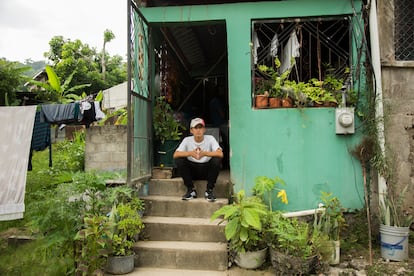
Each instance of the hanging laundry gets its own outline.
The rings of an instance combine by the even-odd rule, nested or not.
[[[272,57],[276,57],[278,53],[279,42],[277,33],[276,32],[271,41],[270,54]]]
[[[96,101],[94,101],[95,109],[95,119],[98,121],[103,119],[107,116],[102,112],[100,105],[100,102]]]
[[[80,111],[79,103],[75,102],[76,103],[62,104],[53,104],[41,105],[40,116],[40,122],[46,122],[52,124],[60,124],[64,123],[66,124],[75,123],[79,123],[82,119],[82,115]]]
[[[295,64],[296,62],[294,58],[296,58],[300,56],[300,51],[299,53],[300,45],[298,41],[297,36],[295,31],[293,31],[290,35],[289,39],[284,48],[281,62],[281,66],[279,69],[279,73],[282,74],[286,71],[291,69]]]
[[[257,50],[260,46],[260,44],[256,31],[254,31],[253,36],[253,52],[254,64],[257,64],[258,58],[257,54]]]
[[[2,130],[0,133],[0,154],[2,157],[0,160],[0,221],[9,220],[22,219],[25,208],[24,201],[26,182],[29,155],[35,118],[36,106],[21,106],[19,107],[0,107],[0,127]]]
[[[89,104],[89,109],[84,110],[83,114],[83,118],[81,122],[83,124],[84,124],[86,128],[89,128],[90,124],[96,121],[95,105],[90,103]]]
[[[47,148],[49,148],[49,167],[53,166],[52,165],[52,161],[51,150],[52,152],[51,143],[51,135],[50,124],[43,122],[40,121],[40,111],[37,111],[35,116],[35,120],[34,124],[32,137],[31,144],[29,159],[28,170],[31,171],[32,169],[32,152],[35,151],[42,151],[46,149]]]

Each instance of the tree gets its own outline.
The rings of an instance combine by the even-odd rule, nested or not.
[[[91,48],[88,44],[83,44],[79,39],[72,41],[61,36],[55,36],[49,41],[50,50],[44,55],[53,63],[53,67],[58,77],[63,80],[67,79],[76,70],[72,78],[71,85],[75,86],[88,83],[92,86],[85,88],[86,95],[93,94],[123,82],[127,80],[126,65],[118,54],[112,57],[104,53],[98,54],[95,48]],[[105,64],[106,78],[102,79],[102,59],[105,58]],[[111,38],[110,33],[107,39]]]
[[[107,29],[104,33],[104,40],[102,52],[101,59],[102,73],[102,77],[105,82],[106,66],[106,62],[105,53],[106,53],[105,49],[106,44],[115,38],[115,36],[111,30]]]
[[[10,62],[3,58],[0,61],[0,106],[9,105],[16,105],[16,91],[19,86],[25,79],[24,72],[30,69],[29,67],[23,67],[16,62]]]

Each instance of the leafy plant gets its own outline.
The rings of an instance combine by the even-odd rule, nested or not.
[[[46,90],[49,95],[45,94],[49,101],[61,103],[67,103],[71,102],[78,97],[77,95],[72,93],[76,91],[90,86],[90,84],[83,84],[70,87],[70,83],[76,71],[73,71],[66,80],[62,84],[59,78],[52,67],[50,65],[46,65],[45,69],[48,77],[47,83],[43,82],[34,80],[29,80],[29,82],[38,86]]]
[[[272,203],[272,199],[273,191],[277,191],[276,198],[281,200],[281,203],[288,204],[288,200],[286,192],[284,189],[278,188],[278,186],[284,186],[285,184],[284,180],[277,176],[272,179],[266,176],[258,176],[255,180],[255,184],[253,188],[253,194],[262,198],[265,203],[266,201],[269,208],[269,212],[273,210]]]
[[[311,242],[312,231],[310,228],[308,223],[299,220],[295,218],[288,218],[284,216],[282,212],[278,211],[270,212],[266,235],[267,240],[272,247],[285,254],[305,259],[314,254],[314,248]]]
[[[182,134],[182,130],[185,130],[185,127],[180,124],[174,117],[172,108],[168,103],[163,96],[161,96],[156,98],[156,101],[154,106],[153,115],[153,123],[155,135],[163,144],[167,140],[179,140]]]
[[[405,193],[407,192],[408,186],[407,184],[402,191],[396,197],[391,191],[387,191],[387,192],[383,194],[383,201],[379,203],[380,213],[380,219],[382,224],[390,226],[404,227],[408,227],[412,224],[414,219],[412,215],[404,211],[403,206],[404,201],[405,197]]]
[[[55,158],[54,165],[55,168],[59,168],[60,170],[79,171],[84,171],[85,154],[84,156],[85,146],[85,131],[77,131],[73,133],[73,137],[74,137],[73,141],[65,140],[61,142],[56,145],[56,150],[61,152],[63,154],[60,154]]]
[[[341,227],[345,226],[345,219],[343,213],[343,208],[338,198],[327,192],[321,191],[322,211],[315,212],[314,219],[314,228],[321,233],[325,234],[332,240],[339,240]]]
[[[110,234],[111,224],[106,216],[98,215],[85,216],[82,229],[78,231],[74,239],[80,242],[78,244],[77,265],[76,271],[80,272],[83,275],[104,275],[104,268],[109,251],[108,246]]]
[[[290,69],[282,73],[278,72],[279,67],[280,69],[281,63],[278,57],[275,57],[274,62],[274,67],[272,66],[270,67],[266,65],[259,65],[258,68],[261,73],[265,75],[268,79],[267,81],[271,80],[271,85],[269,84],[267,85],[272,87],[269,90],[270,96],[276,97],[277,96],[283,96],[287,97],[289,95],[285,93],[284,94],[283,87],[285,86],[285,82],[288,81],[289,76],[291,71]]]
[[[212,221],[222,216],[222,220],[218,223],[220,224],[226,221],[225,232],[226,239],[230,242],[230,248],[235,251],[238,252],[254,251],[258,249],[262,249],[266,247],[266,244],[264,239],[263,224],[265,222],[267,215],[267,208],[260,198],[254,196],[252,197],[247,197],[244,190],[242,190],[237,193],[235,202],[230,205],[226,205],[215,211],[211,217]]]
[[[107,113],[105,118],[99,122],[99,125],[103,125],[107,124],[108,121],[114,121],[113,125],[127,125],[128,120],[128,116],[127,109],[125,108],[121,108],[111,113],[108,114]]]
[[[109,220],[113,225],[110,236],[111,240],[111,254],[117,256],[125,256],[129,255],[133,253],[132,248],[137,236],[141,231],[144,227],[141,217],[134,206],[134,203],[121,203],[113,206],[109,219]]]

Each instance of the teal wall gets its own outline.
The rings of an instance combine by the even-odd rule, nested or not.
[[[358,141],[359,128],[354,135],[342,136],[335,134],[335,108],[276,109],[258,110],[252,109],[251,88],[250,24],[252,19],[314,16],[348,14],[354,14],[349,0],[321,0],[315,1],[303,0],[287,1],[175,7],[142,8],[142,11],[149,23],[183,22],[214,20],[225,20],[227,29],[230,121],[231,175],[236,191],[243,189],[249,192],[254,184],[255,177],[263,175],[271,177],[278,176],[285,180],[290,204],[276,207],[291,211],[317,208],[321,191],[331,192],[340,199],[345,207],[355,209],[363,207],[364,198],[361,168],[358,160],[354,159],[349,152]],[[357,9],[361,9],[361,3],[355,0],[354,5]]]

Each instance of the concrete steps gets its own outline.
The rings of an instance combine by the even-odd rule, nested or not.
[[[224,225],[217,226],[218,221],[210,221],[210,219],[203,218],[173,217],[146,216],[143,220],[146,226],[144,233],[147,233],[151,240],[164,241],[182,241],[205,242],[221,242],[226,243],[226,240],[223,234],[224,229]]]
[[[211,242],[199,242],[177,241],[143,241],[136,244],[139,249],[137,253],[137,262],[135,265],[139,267],[150,267],[176,269],[203,270],[223,271],[227,269],[227,243]]]
[[[217,198],[216,202],[207,202],[204,198],[199,198],[188,201],[183,201],[181,198],[182,195],[178,196],[151,196],[142,197],[145,203],[145,215],[157,216],[172,217],[206,218],[210,218],[211,214],[216,210],[222,206],[228,203],[228,199],[221,198]]]
[[[137,242],[133,248],[136,254],[135,265],[138,270],[145,271],[164,269],[178,271],[189,271],[193,270],[205,273],[222,272],[227,270],[228,263],[227,242],[224,235],[224,225],[218,225],[218,220],[212,222],[210,218],[214,211],[227,204],[231,194],[232,188],[230,184],[228,172],[222,172],[218,178],[214,192],[217,198],[216,202],[209,202],[204,199],[204,192],[206,188],[206,181],[195,181],[195,187],[199,198],[188,201],[180,199],[186,190],[181,178],[165,179],[151,179],[148,185],[148,195],[140,197],[145,201],[145,213],[143,218],[145,226],[142,236],[144,240]]]

